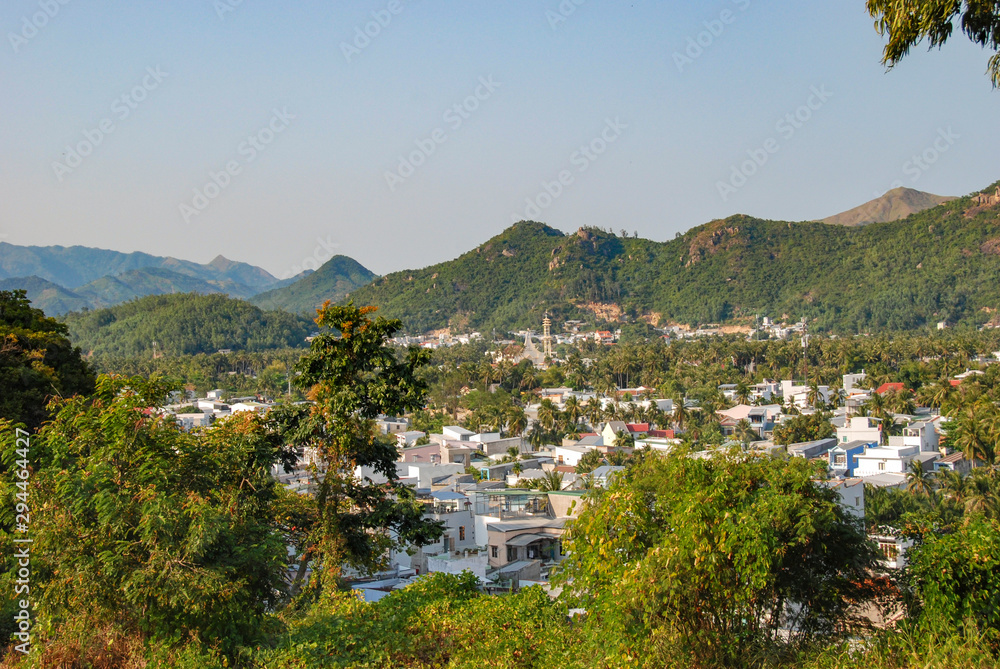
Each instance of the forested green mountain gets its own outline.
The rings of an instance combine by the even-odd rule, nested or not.
[[[186,354],[211,353],[221,349],[252,351],[305,346],[305,337],[315,328],[308,319],[282,312],[266,312],[244,301],[219,295],[175,294],[150,296],[101,310],[66,314],[64,319],[70,330],[71,339],[85,354],[108,355],[151,355],[155,352],[167,354]]]
[[[972,197],[963,197],[898,221],[855,227],[834,226],[819,222],[778,222],[738,215],[699,226],[664,244],[587,228],[568,235],[538,222],[521,222],[455,260],[422,269],[392,273],[351,294],[356,304],[378,304],[384,315],[402,318],[412,332],[448,327],[486,329],[538,325],[546,309],[556,318],[589,316],[698,324],[752,320],[753,314],[810,318],[816,329],[840,332],[916,329],[939,321],[980,323],[1000,304],[1000,206],[978,205]]]
[[[314,316],[316,308],[328,300],[336,303],[357,289],[370,283],[377,276],[351,258],[340,255],[331,258],[318,269],[292,284],[259,294],[249,300],[254,304],[265,309],[282,309],[290,312]]]

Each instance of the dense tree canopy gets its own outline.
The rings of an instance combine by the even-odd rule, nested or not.
[[[305,338],[313,328],[308,319],[280,311],[266,312],[244,301],[220,295],[202,295],[192,293],[149,296],[100,310],[67,314],[65,318],[74,340],[86,353],[95,355],[144,356],[214,353],[221,348],[252,352],[281,348],[306,346]]]
[[[67,337],[68,331],[65,325],[44,315],[42,311],[32,307],[22,291],[0,291],[0,417],[33,428],[38,427],[46,415],[46,406],[49,398],[90,392],[94,386],[94,376],[90,368],[82,359],[78,348],[74,348]]]
[[[845,623],[851,606],[870,596],[862,586],[874,558],[858,520],[839,507],[835,493],[812,482],[812,467],[803,460],[778,461],[735,453],[695,459],[678,452],[666,457],[649,455],[604,490],[594,490],[588,504],[570,527],[569,553],[561,579],[567,591],[589,612],[588,625],[607,642],[609,654],[635,655],[645,661],[659,652],[665,658],[681,647],[692,652],[691,662],[731,662],[774,639],[776,629],[788,625],[803,636],[835,629]],[[651,637],[641,648],[630,645],[629,639]]]
[[[282,440],[271,437],[266,418],[247,413],[224,421],[199,434],[180,431],[172,418],[156,411],[168,388],[139,378],[100,377],[93,396],[57,400],[53,419],[31,439],[29,458],[33,471],[26,495],[31,507],[31,595],[41,627],[56,628],[75,620],[98,626],[115,625],[148,638],[176,641],[188,635],[229,650],[254,638],[264,613],[275,606],[281,593],[286,551],[280,535],[273,531],[275,483],[268,470],[283,458]],[[13,430],[4,422],[0,428],[0,444],[7,467],[17,458]],[[14,508],[13,483],[4,482],[5,516]],[[12,570],[4,576],[4,596],[13,593]],[[13,555],[11,535],[4,535],[4,560]]]

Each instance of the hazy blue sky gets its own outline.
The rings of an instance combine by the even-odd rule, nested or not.
[[[9,243],[83,245],[169,255],[205,262],[219,253],[284,275],[327,254],[317,240],[381,273],[447,260],[495,235],[525,214],[569,232],[584,224],[630,230],[658,241],[712,219],[736,213],[791,220],[820,218],[860,204],[899,184],[940,194],[967,194],[1000,178],[999,96],[984,75],[988,54],[958,35],[940,52],[920,49],[890,73],[879,64],[882,42],[860,2],[721,0],[694,3],[510,0],[505,2],[184,0],[5,0],[0,5],[0,235]]]

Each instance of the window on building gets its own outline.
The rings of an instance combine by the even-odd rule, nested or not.
[[[466,539],[466,535],[465,528],[464,526],[460,526],[459,529],[459,541],[465,541]]]
[[[517,547],[513,546],[507,546],[507,561],[510,562],[516,561],[518,558],[517,551]]]
[[[878,468],[880,471],[884,471],[886,469],[886,465],[885,461],[883,461],[878,463]]]
[[[835,457],[835,464],[839,466],[846,465],[846,454],[836,454]]]
[[[494,558],[498,558],[499,554],[498,546],[493,545],[492,547],[491,545],[491,557]]]
[[[895,561],[898,556],[898,547],[895,541],[889,541],[879,540],[879,550],[885,559],[891,561]]]

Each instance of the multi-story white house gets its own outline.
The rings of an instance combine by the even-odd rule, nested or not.
[[[850,418],[850,422],[844,427],[837,429],[837,438],[838,442],[843,444],[855,441],[869,442],[877,444],[881,442],[881,429],[878,421],[869,417],[855,416]]]
[[[809,400],[810,386],[794,380],[781,380],[781,392],[785,403],[794,402],[795,405],[801,408],[806,408],[811,406]],[[828,403],[830,399],[829,387],[825,385],[817,386],[821,402]]]
[[[911,462],[920,452],[918,446],[885,446],[887,447],[867,448],[864,453],[856,456],[857,464],[854,472],[856,476],[868,476],[889,473],[905,474]]]

